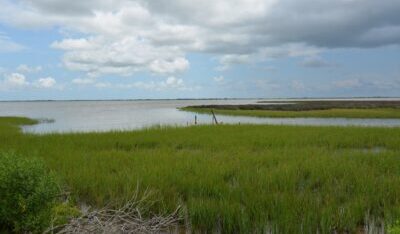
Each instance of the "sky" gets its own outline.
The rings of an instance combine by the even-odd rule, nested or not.
[[[181,98],[262,98],[337,97],[400,97],[400,0],[183,0],[87,0],[83,1],[49,0],[0,0],[0,100],[148,99]]]

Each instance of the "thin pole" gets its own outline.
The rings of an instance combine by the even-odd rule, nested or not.
[[[214,122],[215,120],[215,124],[219,125],[218,124],[218,123],[217,119],[213,110],[211,110],[213,117]]]

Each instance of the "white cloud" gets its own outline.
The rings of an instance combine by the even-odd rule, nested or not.
[[[67,30],[83,36],[79,38],[65,38],[53,43],[52,47],[66,51],[62,62],[68,69],[85,72],[90,76],[97,76],[107,74],[130,75],[141,70],[168,76],[181,72],[189,68],[188,53],[207,53],[219,58],[220,70],[228,69],[231,65],[250,62],[255,60],[274,59],[288,57],[316,57],[321,51],[338,48],[370,48],[400,43],[400,2],[396,0],[377,1],[373,0],[341,0],[335,1],[303,0],[299,1],[287,0],[176,0],[172,1],[158,0],[147,1],[143,0],[119,0],[111,1],[105,0],[67,1],[31,0],[0,0],[0,22],[21,27],[46,27],[57,26],[63,30]],[[1,45],[5,39],[0,37],[0,48],[9,48]],[[304,63],[317,65],[316,61]]]
[[[156,59],[149,65],[150,71],[161,74],[173,74],[177,72],[181,72],[186,70],[189,66],[189,61],[184,58],[176,58],[171,61],[161,60]]]
[[[20,87],[29,85],[29,83],[26,79],[26,78],[23,74],[17,73],[13,73],[5,76],[4,84],[13,87]]]
[[[44,78],[40,78],[36,81],[34,85],[37,87],[44,88],[51,88],[55,86],[57,82],[56,81],[56,80],[51,77],[48,77]]]
[[[173,88],[184,89],[185,87],[184,83],[182,79],[180,79],[173,77],[168,77],[166,81],[163,83],[161,84],[165,84],[165,87],[168,88]]]
[[[189,62],[185,59],[180,51],[175,48],[166,47],[157,49],[149,43],[142,42],[136,38],[126,37],[117,41],[109,40],[102,37],[95,37],[88,39],[78,39],[76,44],[73,39],[67,39],[68,43],[60,42],[53,43],[53,47],[62,48],[66,51],[63,61],[65,66],[71,70],[87,72],[91,76],[98,76],[106,74],[116,74],[126,76],[139,71],[149,71],[160,74],[174,74],[186,70],[189,66]]]
[[[20,73],[14,72],[16,73],[6,74],[3,80],[0,80],[0,89],[3,90],[27,89],[38,88],[57,88],[62,89],[63,87],[62,86],[58,86],[56,85],[57,83],[55,79],[51,77],[40,78],[32,82],[29,82],[25,75]]]
[[[41,66],[31,67],[25,64],[22,64],[18,66],[16,70],[21,73],[34,73],[42,71],[42,67]]]
[[[95,38],[88,39],[84,38],[80,38],[78,39],[65,39],[61,41],[60,42],[56,41],[51,44],[51,47],[58,49],[67,50],[72,50],[91,49],[96,49],[95,44],[91,42]]]

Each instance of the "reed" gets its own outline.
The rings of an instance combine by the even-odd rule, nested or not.
[[[374,221],[390,223],[400,217],[400,128],[339,127],[272,126],[264,125],[231,125],[151,128],[138,131],[95,133],[75,133],[38,135],[21,133],[16,126],[20,124],[33,124],[31,120],[16,118],[0,118],[0,151],[13,151],[22,156],[43,158],[49,167],[56,172],[62,182],[69,188],[76,200],[100,207],[110,203],[121,203],[132,195],[138,185],[156,192],[160,202],[150,208],[156,213],[163,211],[174,212],[179,205],[195,231],[220,231],[224,233],[274,232],[285,233],[330,233],[335,230],[354,232]]]

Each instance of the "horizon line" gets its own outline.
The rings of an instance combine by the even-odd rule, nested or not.
[[[260,97],[248,98],[250,97],[244,98],[246,97],[240,98],[227,98],[229,97],[223,98],[141,98],[133,99],[135,98],[119,99],[38,99],[26,100],[22,99],[18,100],[0,100],[0,102],[53,102],[74,101],[163,101],[186,100],[245,100],[274,99],[278,100],[285,99],[290,99],[294,100],[299,99],[311,99],[309,100],[316,99],[339,99],[337,100],[344,99],[395,99],[400,98],[400,96],[370,96],[372,97],[358,96],[360,97],[354,96],[356,97],[276,97],[272,98]]]

